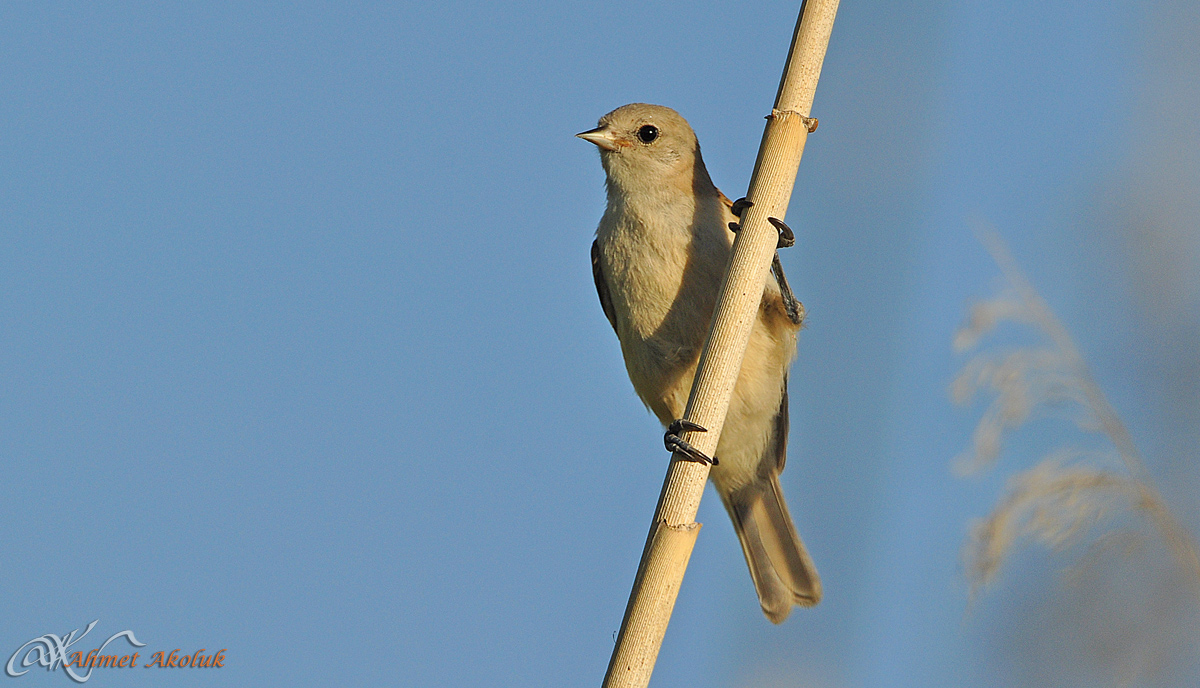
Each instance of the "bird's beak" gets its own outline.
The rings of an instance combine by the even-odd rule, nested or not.
[[[607,127],[602,126],[594,129],[577,134],[577,137],[593,143],[603,150],[612,151],[617,151],[621,144]]]

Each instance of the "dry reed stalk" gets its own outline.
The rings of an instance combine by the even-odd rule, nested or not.
[[[979,235],[1009,284],[1005,294],[974,306],[966,324],[955,334],[955,348],[961,351],[974,348],[982,337],[1003,320],[1023,323],[1043,332],[1049,340],[1049,346],[1023,348],[1003,354],[979,354],[965,365],[951,387],[952,395],[957,403],[967,403],[982,389],[989,389],[995,396],[974,434],[972,451],[958,460],[958,471],[971,474],[990,467],[998,458],[1004,433],[1023,424],[1040,406],[1069,401],[1082,413],[1079,426],[1101,432],[1113,446],[1120,468],[1114,470],[1078,461],[1082,453],[1070,449],[1053,453],[1036,466],[1012,478],[1006,495],[987,517],[974,525],[963,555],[973,594],[992,580],[1019,540],[1029,537],[1055,549],[1077,540],[1099,523],[1122,511],[1148,523],[1167,545],[1178,568],[1192,588],[1193,599],[1200,602],[1200,554],[1193,535],[1180,523],[1152,482],[1129,432],[1095,381],[1070,334],[1026,278],[995,231],[981,227]]]
[[[812,120],[809,116],[839,0],[804,0],[777,96],[766,126],[746,198],[754,204],[743,213],[730,260],[684,416],[709,431],[682,433],[682,438],[709,456],[714,455],[751,331],[756,317],[779,234],[766,218],[784,218]],[[699,528],[695,520],[710,466],[673,455],[603,686],[607,688],[643,688],[648,685]]]

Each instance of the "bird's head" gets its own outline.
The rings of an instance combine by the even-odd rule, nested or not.
[[[596,145],[600,151],[602,164],[607,174],[609,184],[622,190],[647,189],[665,185],[692,189],[698,173],[707,181],[696,135],[685,119],[672,109],[657,105],[634,103],[618,108],[600,118],[597,128],[576,135]]]

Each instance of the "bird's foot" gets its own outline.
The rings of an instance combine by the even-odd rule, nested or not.
[[[678,419],[671,423],[664,437],[664,444],[667,450],[673,453],[677,452],[684,455],[689,460],[710,465],[719,465],[719,460],[709,457],[689,443],[679,437],[679,433],[686,431],[699,432],[707,432],[706,428],[696,423],[683,419]]]
[[[773,217],[769,217],[768,222],[777,229],[779,236],[777,244],[777,248],[789,248],[795,244],[795,237],[794,233],[783,221]],[[731,210],[734,215],[741,218],[745,210],[755,205],[744,197],[732,203]],[[727,225],[732,232],[737,233],[741,228],[740,224],[736,222],[731,222]]]
[[[755,205],[744,197],[742,197],[732,203],[731,208],[731,212],[740,219],[745,211],[745,210]],[[737,233],[741,228],[740,224],[736,222],[729,222],[728,227],[732,232]]]

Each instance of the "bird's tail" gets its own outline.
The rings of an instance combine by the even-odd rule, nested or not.
[[[738,535],[764,613],[771,622],[778,624],[786,619],[793,605],[812,606],[820,602],[822,591],[819,576],[811,559],[798,535],[783,498],[776,474],[732,491],[724,501]]]

